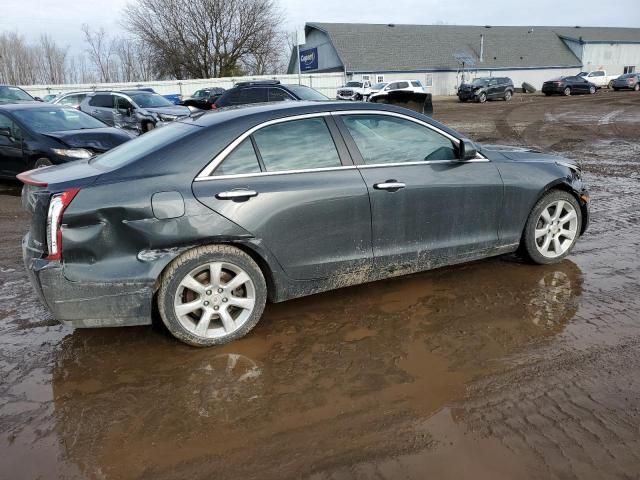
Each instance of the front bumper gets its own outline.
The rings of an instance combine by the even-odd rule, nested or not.
[[[474,100],[478,97],[477,96],[475,92],[471,90],[459,90],[457,94],[458,98],[462,100]]]
[[[24,263],[31,282],[42,302],[57,320],[64,324],[79,328],[92,327],[105,327],[143,325],[151,323],[153,292],[153,286],[144,284],[91,283],[71,282],[64,275],[64,267],[60,262],[43,259],[29,246],[29,233],[22,240],[22,250]]]

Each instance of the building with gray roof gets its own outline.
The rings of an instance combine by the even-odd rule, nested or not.
[[[461,80],[479,76],[510,76],[516,85],[526,81],[539,88],[543,81],[563,75],[571,75],[583,70],[607,69],[609,74],[622,74],[640,66],[640,28],[509,26],[398,25],[331,23],[307,23],[305,27],[306,43],[300,47],[301,73],[328,72],[343,72],[348,79],[369,80],[373,82],[412,78],[421,80],[428,90],[436,95],[453,94]],[[289,73],[298,73],[298,56],[294,51],[289,66]]]

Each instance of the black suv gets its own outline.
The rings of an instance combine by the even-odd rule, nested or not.
[[[236,83],[234,87],[228,90],[218,98],[212,108],[219,108],[237,105],[298,100],[326,101],[328,98],[319,92],[309,87],[301,85],[283,85],[277,80],[267,80],[265,81],[249,81]]]
[[[514,85],[511,79],[507,77],[485,77],[475,79],[469,84],[464,83],[459,87],[457,95],[461,102],[465,102],[471,100],[482,103],[488,100],[503,99],[507,101],[511,100],[515,90]]]
[[[181,104],[188,107],[192,107],[204,110],[212,109],[215,102],[225,91],[225,89],[220,87],[212,87],[198,90],[190,97],[184,100]]]

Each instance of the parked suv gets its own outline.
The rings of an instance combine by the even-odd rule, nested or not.
[[[503,99],[507,101],[511,100],[515,90],[514,85],[511,79],[507,77],[481,77],[473,80],[470,84],[464,83],[459,87],[457,95],[461,102],[465,102],[470,100],[483,103],[488,100]]]
[[[319,92],[309,87],[301,85],[284,85],[276,80],[270,80],[268,81],[255,81],[239,82],[232,88],[223,93],[215,102],[212,108],[221,108],[236,105],[299,100],[324,101],[329,99]]]
[[[377,91],[373,90],[373,89],[379,85],[372,87],[372,93],[368,98],[369,101],[376,102],[381,97],[387,96],[390,91],[408,91],[416,93],[425,93],[423,86],[419,80],[397,80],[399,81],[389,82]]]
[[[337,90],[336,100],[346,100],[359,101],[367,99],[371,92],[371,85],[369,81],[349,81],[342,87]]]
[[[188,107],[174,104],[159,94],[141,90],[119,92],[109,91],[96,92],[87,96],[80,104],[79,109],[95,117],[109,125],[132,130],[142,133],[177,119],[190,116],[190,111]]]

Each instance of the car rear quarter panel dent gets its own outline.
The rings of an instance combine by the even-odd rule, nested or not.
[[[211,243],[235,241],[250,238],[250,234],[228,220],[203,206],[192,197],[189,189],[181,192],[185,200],[185,215],[179,218],[156,219],[150,203],[154,188],[148,188],[152,182],[143,179],[135,187],[137,192],[134,199],[129,195],[128,201],[122,201],[123,196],[113,192],[125,188],[125,184],[113,185],[100,185],[81,191],[64,214],[63,240],[64,275],[68,280],[80,282],[118,283],[138,283],[153,284],[166,265],[184,250],[193,246]]]

